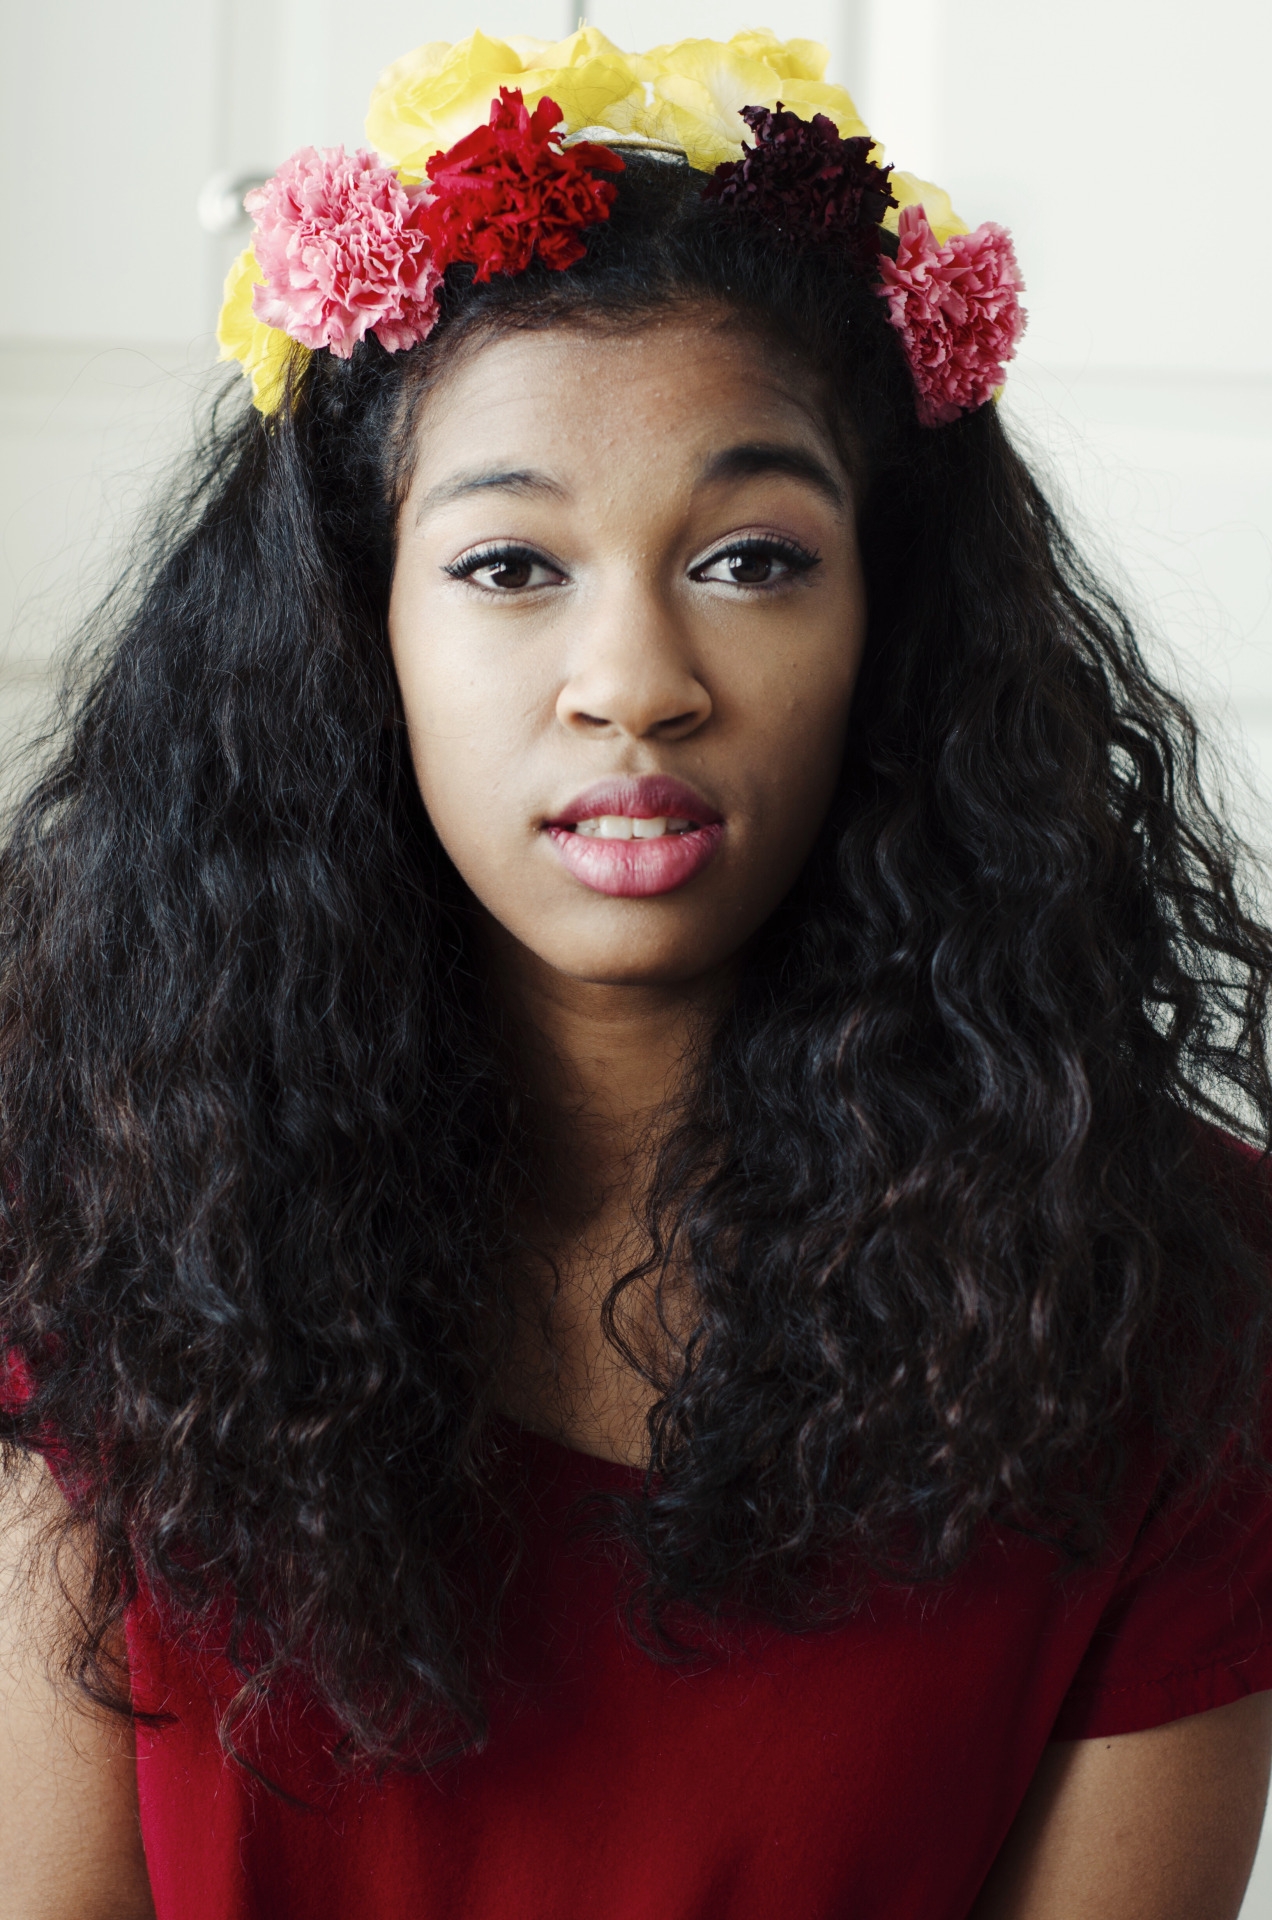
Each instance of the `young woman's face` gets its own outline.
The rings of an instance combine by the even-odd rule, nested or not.
[[[400,517],[389,626],[418,782],[439,837],[471,892],[522,948],[574,979],[621,984],[686,982],[726,962],[779,904],[803,865],[833,793],[864,633],[865,609],[850,482],[806,378],[755,338],[707,318],[675,317],[623,336],[563,328],[499,338],[459,362],[424,403],[416,471]]]

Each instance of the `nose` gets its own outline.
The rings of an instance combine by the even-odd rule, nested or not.
[[[710,694],[698,675],[686,634],[671,608],[652,590],[640,590],[630,583],[606,596],[605,604],[591,607],[585,636],[579,640],[556,706],[558,720],[570,730],[603,737],[618,734],[643,739],[677,740],[689,736],[704,724],[713,709]]]

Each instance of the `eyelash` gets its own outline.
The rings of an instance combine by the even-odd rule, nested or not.
[[[804,575],[820,564],[820,556],[791,539],[775,535],[750,535],[727,543],[693,568],[691,578],[699,578],[709,567],[736,557],[753,557],[783,561],[793,575]],[[458,581],[469,579],[483,568],[524,564],[553,566],[541,552],[521,544],[498,544],[472,551],[444,568],[448,576]],[[764,592],[773,590],[769,582],[739,586],[740,591]]]
[[[527,546],[515,544],[496,544],[464,555],[444,568],[447,575],[456,580],[466,580],[483,568],[496,565],[537,564],[551,566],[543,554]]]
[[[708,568],[733,557],[752,557],[782,560],[794,575],[804,575],[820,564],[820,555],[810,551],[794,540],[778,535],[750,535],[728,542],[693,569],[693,577],[701,574]],[[768,583],[740,589],[761,592],[771,590]]]

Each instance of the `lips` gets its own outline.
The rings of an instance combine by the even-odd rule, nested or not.
[[[615,897],[649,897],[674,891],[694,878],[713,858],[724,835],[724,818],[687,784],[664,775],[611,778],[591,785],[544,824],[544,831],[558,858],[575,879],[595,891]]]

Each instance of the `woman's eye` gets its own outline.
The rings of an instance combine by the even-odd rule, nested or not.
[[[702,582],[716,582],[743,588],[766,587],[799,573],[806,572],[818,563],[817,557],[798,547],[765,542],[733,546],[717,554],[692,571],[692,578]]]
[[[505,592],[518,592],[542,586],[559,584],[563,577],[560,571],[541,556],[527,550],[506,549],[499,551],[486,551],[465,556],[446,569],[452,578],[471,581],[481,588]]]

